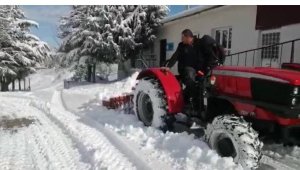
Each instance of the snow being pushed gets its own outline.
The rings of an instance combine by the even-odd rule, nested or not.
[[[129,77],[121,81],[113,83],[112,85],[108,85],[101,89],[101,91],[99,91],[98,99],[102,101],[103,100],[108,99],[112,97],[115,97],[128,94],[132,94],[133,93],[133,89],[137,83],[137,77],[139,73],[139,72],[136,71]]]
[[[105,81],[101,83],[97,83],[81,86],[74,87],[70,89],[66,90],[65,88],[64,93],[66,94],[72,94],[89,96],[92,98],[96,98],[101,101],[109,98],[118,96],[126,94],[130,94],[133,92],[132,88],[136,86],[137,81],[137,77],[139,73],[140,72],[136,71],[135,72],[131,74],[132,75],[122,80],[114,82],[109,82]]]

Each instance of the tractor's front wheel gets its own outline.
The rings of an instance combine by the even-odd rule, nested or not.
[[[134,101],[134,111],[139,120],[143,122],[145,126],[151,126],[159,128],[164,126],[165,125],[164,118],[166,116],[167,112],[167,104],[164,92],[158,80],[153,79],[149,78],[140,79],[135,89],[133,101]]]
[[[223,116],[218,116],[214,119],[212,123],[207,125],[207,128],[205,134],[205,138],[211,148],[217,152],[220,156],[227,157],[232,157],[235,163],[240,163],[244,168],[251,169],[255,169],[259,166],[259,162],[262,155],[261,150],[263,145],[261,141],[260,141],[258,137],[258,133],[251,127],[250,123],[246,122],[243,118],[231,115],[221,115]]]

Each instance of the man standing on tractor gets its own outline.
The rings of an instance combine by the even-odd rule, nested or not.
[[[184,93],[185,97],[185,101],[188,102],[191,100],[191,104],[193,104],[194,109],[203,109],[203,101],[197,101],[196,98],[201,99],[196,91],[196,73],[200,71],[205,74],[203,75],[207,74],[211,67],[224,62],[225,55],[223,50],[213,38],[205,34],[201,39],[194,37],[192,31],[188,29],[182,31],[181,40],[183,41],[179,43],[177,48],[175,52],[172,56],[166,63],[166,67],[171,68],[178,60],[178,72],[180,76],[181,80],[186,87]]]
[[[253,110],[249,106],[257,107],[261,114],[270,114],[266,107],[256,106],[255,102],[249,102],[246,106],[240,105],[245,102],[240,98],[249,97],[249,101],[256,100],[257,96],[266,105],[271,102],[270,97],[263,98],[260,94],[261,88],[268,89],[275,91],[279,88],[285,87],[291,87],[288,93],[282,94],[287,96],[291,101],[295,99],[295,95],[291,96],[297,90],[299,85],[296,80],[300,80],[300,76],[295,72],[289,72],[290,78],[283,79],[283,75],[287,72],[280,69],[275,69],[273,75],[268,68],[266,73],[254,68],[215,66],[223,63],[225,55],[223,49],[218,45],[214,39],[209,36],[205,35],[201,39],[195,38],[190,30],[184,30],[182,33],[182,41],[171,58],[165,65],[171,68],[178,60],[178,71],[181,77],[181,81],[166,68],[151,68],[141,71],[137,77],[138,82],[135,88],[133,98],[133,110],[139,120],[145,125],[159,128],[164,131],[170,130],[179,132],[185,130],[198,136],[204,135],[203,138],[208,144],[212,148],[222,157],[232,157],[234,161],[241,164],[244,169],[254,169],[259,167],[259,163],[262,156],[262,148],[263,144],[260,140],[260,136],[254,129],[254,127],[259,129],[262,120],[254,115],[245,120],[245,112],[252,114]],[[242,89],[237,88],[232,92],[231,84],[226,83],[227,79],[220,78],[223,74],[228,72],[239,73],[255,73],[246,79],[250,81],[239,81],[245,76],[233,75],[228,75],[230,79],[234,80],[241,86],[247,87]],[[286,107],[291,114],[291,102],[286,102],[279,104]],[[207,95],[207,102],[204,106],[204,91]],[[284,125],[284,137],[289,132]],[[183,92],[181,85],[182,81],[186,86]],[[270,132],[274,130],[273,126],[280,127],[275,124],[270,128]],[[254,96],[244,94],[245,90]],[[287,142],[290,142],[296,138],[291,137]],[[177,113],[184,113],[185,120],[181,114]],[[276,82],[278,85],[273,88]],[[185,104],[182,97],[185,97]],[[287,86],[287,82],[292,83]],[[261,130],[265,131],[266,127]],[[254,126],[256,121],[257,126]],[[207,82],[208,79],[212,81]],[[271,103],[268,105],[275,105]]]

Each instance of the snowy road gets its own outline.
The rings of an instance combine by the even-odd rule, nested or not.
[[[216,169],[243,169],[238,165],[234,164],[232,158],[222,158],[209,148],[204,141],[186,133],[163,133],[157,129],[143,126],[134,115],[123,114],[122,111],[108,110],[100,105],[100,99],[131,89],[133,78],[111,84],[102,84],[74,88],[63,91],[61,81],[63,76],[53,71],[47,71],[37,74],[32,79],[33,87],[38,87],[31,92],[7,93],[0,94],[0,169],[56,169],[144,169],[205,169],[209,170]],[[296,147],[284,147],[280,145],[266,145],[264,149],[263,166],[259,169],[300,169],[300,149]],[[42,81],[43,74],[48,74],[49,81]]]
[[[0,165],[1,169],[85,169],[86,165],[80,161],[80,155],[78,151],[74,149],[72,140],[65,134],[63,129],[58,126],[41,111],[34,107],[30,106],[30,100],[8,97],[4,97],[0,96],[1,106],[1,111],[0,115],[1,117],[11,121],[23,119],[34,120],[28,127],[20,127],[21,122],[17,122],[14,126],[12,125],[4,130],[0,130]]]
[[[161,151],[162,148],[154,148],[150,142],[156,142],[150,135],[148,141],[141,146],[141,141],[135,142],[119,134],[110,127],[93,119],[92,117],[80,117],[66,110],[61,97],[61,92],[54,91],[51,102],[42,101],[23,93],[4,95],[0,96],[1,105],[2,111],[0,115],[3,119],[12,121],[21,119],[32,120],[31,124],[26,126],[18,125],[8,128],[2,129],[0,132],[1,137],[0,144],[0,165],[1,169],[99,169],[97,168],[111,169],[185,169],[192,166],[185,163],[192,160],[180,160],[180,155],[176,158],[172,157],[172,153],[166,153],[167,150]],[[200,163],[195,166],[201,166],[205,168],[221,166],[221,164],[213,165],[208,165]],[[161,140],[169,138],[174,140],[177,135],[173,136],[160,136]],[[216,154],[212,152],[207,152],[213,158],[222,162],[221,158],[215,158]],[[153,128],[151,134],[161,135],[164,134]],[[139,132],[130,137],[139,137]],[[232,163],[227,166],[239,167]],[[176,151],[173,146],[168,149]],[[184,142],[192,140],[190,139],[181,141]],[[145,146],[145,150],[140,148]],[[177,142],[171,141],[173,144]],[[208,164],[210,160],[206,160]],[[182,136],[188,136],[187,134]]]
[[[60,93],[56,91],[53,96],[53,102],[49,105],[57,105],[49,108],[46,103],[22,96],[0,97],[2,112],[1,117],[7,120],[17,120],[23,118],[29,119],[34,121],[27,127],[13,127],[0,131],[1,138],[0,143],[0,165],[1,169],[95,169],[99,168],[118,169],[151,169],[150,165],[154,165],[160,169],[173,169],[168,164],[162,161],[150,158],[125,139],[122,139],[113,132],[94,122],[97,130],[77,121],[79,117],[65,110],[61,104]]]
[[[118,113],[108,113],[111,120],[105,118],[105,113],[102,122],[92,116],[86,115],[84,116],[79,113],[72,113],[66,110],[61,95],[61,91],[55,91],[50,104],[36,100],[32,100],[31,105],[39,109],[54,122],[64,129],[66,133],[74,142],[86,164],[90,165],[90,169],[104,168],[113,169],[199,169],[219,169],[224,165],[230,169],[237,169],[241,167],[234,164],[231,158],[224,159],[219,157],[203,143],[186,134],[179,135],[171,133],[166,135],[154,128],[140,128],[141,124],[138,121],[125,128],[122,136],[119,127],[126,125],[127,121],[119,117],[129,116],[129,122],[133,115],[125,115]],[[198,162],[190,159],[199,159],[199,156],[207,158]],[[205,147],[200,152],[195,147],[198,145]],[[131,126],[137,123],[139,127]],[[151,129],[147,132],[144,132],[145,129]],[[161,141],[163,145],[159,146]]]

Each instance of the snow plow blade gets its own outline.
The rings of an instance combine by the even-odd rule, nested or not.
[[[124,110],[125,113],[131,113],[133,106],[133,94],[122,94],[122,95],[114,97],[112,97],[108,99],[102,101],[102,105],[106,107],[108,109],[120,110]]]

